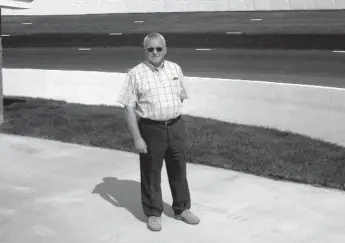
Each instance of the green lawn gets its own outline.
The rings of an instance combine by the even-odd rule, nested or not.
[[[286,180],[345,190],[345,148],[299,135],[265,128],[234,124],[211,119],[202,118],[185,115],[188,139],[187,158],[189,162],[219,167],[282,180]],[[102,106],[89,106],[42,99],[5,99],[5,122],[0,128],[0,132],[55,140],[72,143],[120,150],[133,152],[133,144],[125,122],[122,109],[118,107]]]

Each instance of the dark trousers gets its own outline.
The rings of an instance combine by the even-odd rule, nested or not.
[[[156,124],[151,124],[139,119],[139,130],[148,147],[146,154],[142,153],[139,154],[140,160],[141,186],[141,195],[143,210],[146,216],[160,216],[163,211],[163,203],[161,187],[161,172],[163,163],[163,159],[165,160],[169,183],[173,200],[172,208],[176,215],[182,212],[182,211],[191,207],[191,202],[189,188],[186,173],[185,148],[186,139],[185,138],[185,124],[183,118],[182,118],[172,125]]]

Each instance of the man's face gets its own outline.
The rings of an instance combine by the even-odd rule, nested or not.
[[[165,47],[162,39],[160,38],[152,38],[148,40],[145,47],[145,54],[147,61],[148,61],[153,65],[158,67],[162,62],[167,51],[166,45]]]

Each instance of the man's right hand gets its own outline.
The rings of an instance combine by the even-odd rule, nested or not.
[[[143,153],[147,153],[147,146],[143,138],[141,137],[137,138],[139,139],[135,139],[134,143],[135,149],[138,151],[136,152]]]

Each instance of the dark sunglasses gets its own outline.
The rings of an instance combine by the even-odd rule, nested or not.
[[[161,47],[153,48],[155,47],[151,47],[147,48],[148,53],[149,52],[153,52],[154,50],[155,48],[157,52],[162,52],[163,48]]]

